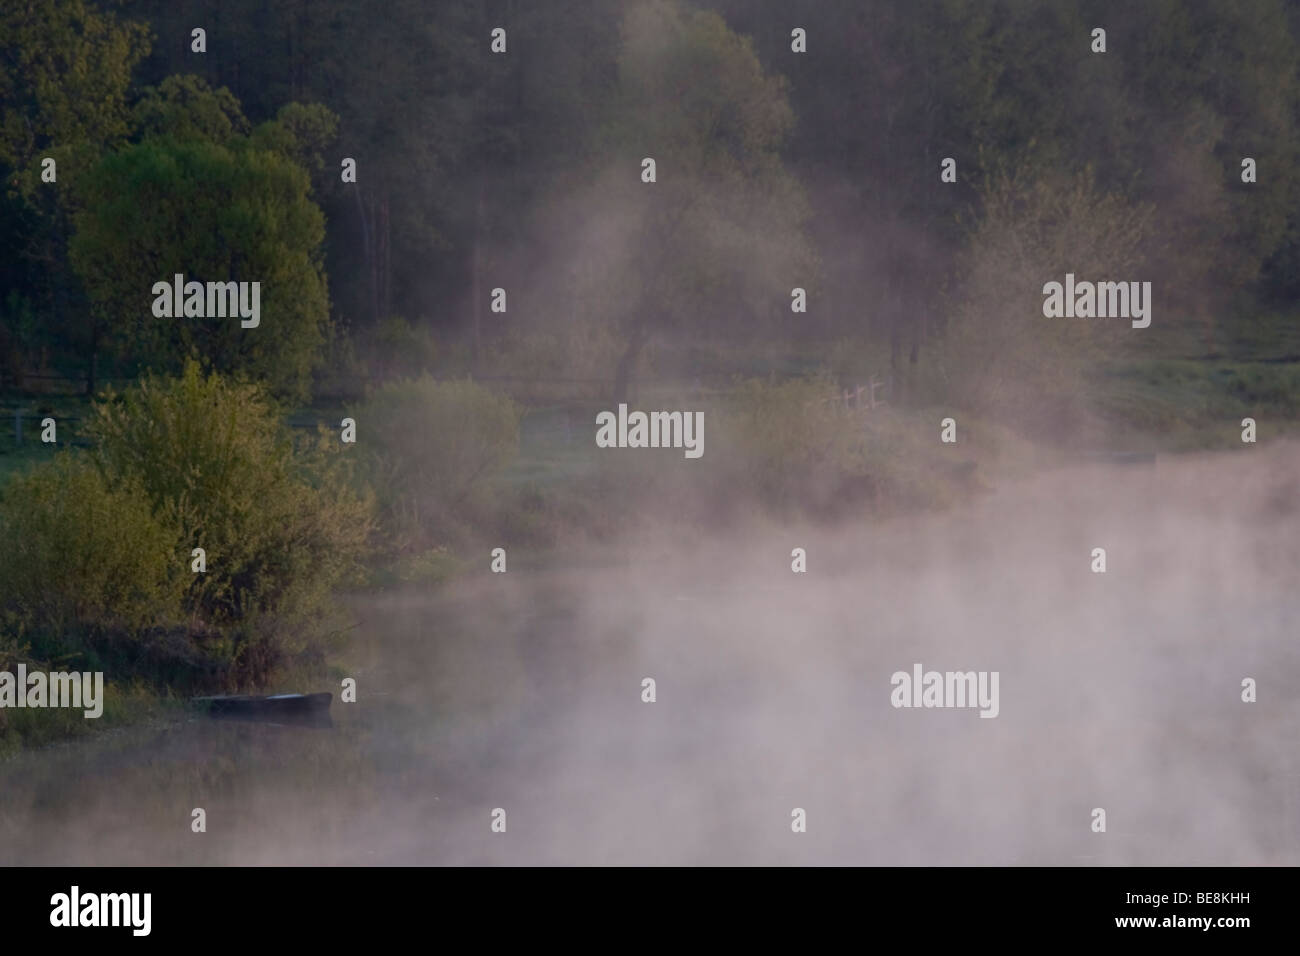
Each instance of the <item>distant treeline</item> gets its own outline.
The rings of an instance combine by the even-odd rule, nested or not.
[[[1154,279],[1160,319],[1196,322],[1210,339],[1241,310],[1300,293],[1300,137],[1297,133],[1297,6],[1278,0],[1100,2],[685,0],[438,0],[313,0],[309,3],[27,0],[0,11],[0,377],[21,387],[24,373],[57,371],[96,387],[97,376],[177,369],[190,353],[303,400],[333,372],[352,380],[444,367],[503,371],[550,362],[552,375],[603,374],[622,395],[657,341],[688,338],[720,347],[767,338],[873,336],[897,366],[919,364],[949,326],[969,316],[988,321],[980,283],[1014,269],[984,252],[1012,236],[1042,257],[1024,267],[1025,283],[1086,271],[1091,252],[1111,250],[1118,280]],[[149,286],[177,272],[202,280],[261,280],[268,320],[252,335],[225,324],[151,319]],[[950,345],[943,369],[985,359]],[[1000,309],[1021,293],[1014,276],[995,289]],[[791,319],[793,289],[807,290],[808,311]],[[1256,160],[1258,182],[1242,182],[1243,159]],[[642,159],[656,160],[656,182],[642,182]],[[941,180],[941,162],[952,158],[955,183]]]

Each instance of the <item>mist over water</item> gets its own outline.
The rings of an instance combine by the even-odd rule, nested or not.
[[[1232,865],[1300,863],[1300,763],[1293,748],[1300,722],[1296,568],[1300,566],[1300,447],[1280,445],[1131,466],[1074,466],[1007,485],[947,514],[711,534],[667,526],[605,553],[560,555],[545,569],[473,574],[436,593],[409,591],[356,599],[358,704],[333,703],[334,730],[193,720],[166,728],[134,729],[19,756],[0,765],[0,862],[31,864],[937,864]],[[977,709],[893,709],[889,676],[918,662],[927,670],[1000,671],[1000,715],[982,720]],[[790,573],[791,548],[808,550],[808,574]],[[1107,574],[1090,572],[1091,548],[1107,549]],[[208,833],[190,833],[192,808],[206,808]],[[1258,680],[1258,703],[1241,702],[1242,678]],[[807,834],[791,833],[792,808],[807,810]],[[489,831],[494,807],[508,811],[507,833]],[[1092,808],[1106,809],[1107,833],[1090,832]],[[656,679],[657,703],[641,702],[642,678]]]

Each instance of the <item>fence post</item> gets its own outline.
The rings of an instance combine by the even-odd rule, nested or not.
[[[14,418],[15,424],[15,442],[18,446],[22,444],[22,412],[21,408],[15,408]]]
[[[885,388],[887,383],[879,380],[877,376],[873,375],[871,379],[871,406],[874,407],[879,404],[883,404],[885,400],[878,400],[876,397],[876,390],[880,388]]]

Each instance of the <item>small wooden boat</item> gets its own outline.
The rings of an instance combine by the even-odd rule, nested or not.
[[[331,693],[287,694],[268,696],[223,696],[194,698],[194,703],[206,708],[209,715],[216,718],[270,722],[321,725],[329,725],[329,710],[332,699]]]

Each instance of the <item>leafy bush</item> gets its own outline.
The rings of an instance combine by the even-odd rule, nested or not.
[[[840,391],[832,380],[823,376],[776,382],[752,379],[740,383],[735,393],[722,410],[722,453],[727,459],[728,482],[753,492],[770,505],[783,508],[796,504],[825,504],[847,477],[866,473],[866,452],[861,432],[855,429],[835,403]]]
[[[81,454],[65,452],[11,480],[0,502],[0,604],[6,626],[30,639],[37,657],[56,656],[79,650],[108,635],[178,621],[185,560],[174,527],[154,516],[148,500],[134,483],[125,480],[114,486]]]
[[[97,444],[93,453],[67,452],[12,480],[0,500],[0,655],[54,660],[79,654],[120,680],[136,677],[181,688],[226,688],[263,683],[281,665],[318,661],[334,609],[330,593],[357,571],[372,527],[370,500],[358,494],[337,435],[319,434],[295,445],[261,388],[203,374],[192,361],[179,378],[148,378],[94,408],[84,432]],[[205,549],[206,571],[192,572],[192,548]]]
[[[884,405],[869,413],[844,407],[841,389],[830,376],[817,375],[781,381],[749,380],[741,382],[717,411],[716,441],[707,456],[722,467],[711,474],[718,504],[731,505],[747,496],[771,512],[834,519],[856,510],[902,510],[946,506],[974,487],[970,475],[937,440],[940,416],[929,412],[909,412]]]
[[[1021,169],[991,177],[980,189],[980,216],[972,225],[961,261],[961,275],[940,357],[949,394],[941,396],[966,408],[1045,435],[1069,434],[1079,420],[1087,372],[1100,359],[1116,356],[1135,346],[1128,321],[1044,318],[1042,285],[1074,272],[1081,281],[1126,280],[1141,268],[1150,232],[1151,206],[1131,204],[1120,195],[1101,190],[1089,171],[1072,176]]]
[[[399,548],[416,540],[429,545],[482,483],[505,467],[517,454],[519,443],[519,411],[512,401],[470,381],[439,382],[427,375],[384,384],[355,414],[360,446],[366,451],[366,473],[373,484],[383,516]]]
[[[259,682],[288,658],[316,652],[319,643],[315,632],[330,612],[329,592],[356,570],[371,528],[369,503],[353,490],[337,439],[296,448],[261,388],[202,374],[193,361],[177,379],[146,377],[122,396],[97,405],[86,431],[97,443],[95,457],[110,480],[135,488],[157,518],[173,529],[181,547],[188,579],[183,603],[195,641],[204,628],[203,654],[230,683]],[[189,574],[190,548],[205,549],[206,573]]]

